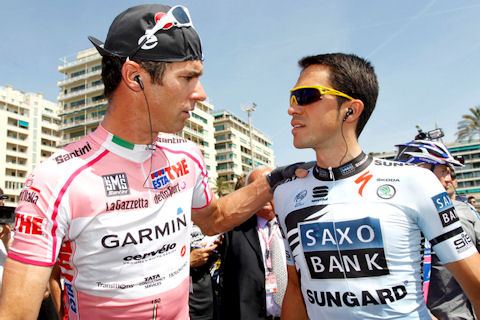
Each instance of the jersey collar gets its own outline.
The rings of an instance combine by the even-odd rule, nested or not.
[[[317,164],[313,169],[313,176],[319,180],[327,181],[331,181],[343,179],[350,177],[362,171],[371,163],[373,159],[369,156],[362,152],[361,154],[352,160],[346,163],[341,166],[334,168],[329,168],[325,169],[320,167]]]

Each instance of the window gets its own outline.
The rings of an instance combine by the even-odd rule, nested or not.
[[[82,131],[84,130],[70,133],[70,138],[74,138],[76,137],[83,136],[84,132]]]
[[[194,112],[192,112],[192,116],[195,118],[200,120],[206,124],[207,123],[207,119],[204,118],[200,116]]]
[[[216,156],[216,160],[218,161],[221,160],[226,160],[227,159],[226,155],[218,155],[220,156]]]
[[[226,147],[226,145],[224,144],[217,144],[219,145],[215,145],[215,149],[217,150],[221,149],[225,149]]]
[[[85,104],[85,102],[82,98],[82,100],[80,100],[73,102],[70,104],[72,108],[73,107],[80,106]]]
[[[225,127],[222,123],[222,125],[219,125],[215,126],[215,131],[220,131],[225,129]]]
[[[85,74],[85,70],[81,70],[79,71],[78,71],[71,73],[70,77],[72,78],[77,77],[81,75]]]
[[[92,72],[99,70],[101,70],[102,66],[100,65],[95,65],[97,66],[93,66],[91,69]]]
[[[102,81],[100,80],[96,80],[98,81],[93,81],[91,84],[92,88],[94,86],[98,86],[102,84]]]
[[[70,92],[74,92],[79,91],[85,89],[85,85],[79,85],[81,86],[72,87],[70,90]]]
[[[98,96],[92,97],[92,101],[94,102],[105,99],[105,96],[104,95],[100,95]]]

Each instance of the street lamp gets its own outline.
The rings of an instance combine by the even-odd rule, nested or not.
[[[252,169],[256,168],[255,167],[254,155],[253,144],[252,132],[251,117],[251,112],[255,111],[257,105],[253,102],[251,106],[252,107],[246,107],[242,108],[242,111],[247,112],[248,116],[249,131],[250,145],[251,153]]]

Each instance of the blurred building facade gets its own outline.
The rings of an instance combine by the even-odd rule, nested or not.
[[[214,119],[216,160],[217,164],[216,169],[218,177],[226,183],[232,190],[238,176],[249,173],[254,167],[261,166],[266,166],[274,168],[274,152],[272,148],[273,144],[271,139],[257,129],[252,128],[252,136],[253,158],[250,143],[249,125],[228,111],[223,110],[213,112]]]
[[[25,93],[8,85],[4,87],[0,86],[0,168],[0,180],[5,194],[10,198],[6,201],[6,205],[14,206],[17,202],[27,176],[35,166],[55,152],[60,141],[60,127],[59,106],[56,102],[46,100],[41,93]]]

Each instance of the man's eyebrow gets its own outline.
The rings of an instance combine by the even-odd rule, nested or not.
[[[204,73],[201,71],[191,70],[184,72],[184,76],[194,77],[198,77],[202,75]]]

